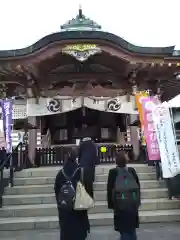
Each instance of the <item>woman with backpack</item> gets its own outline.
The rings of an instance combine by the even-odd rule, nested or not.
[[[107,194],[108,208],[114,210],[114,229],[119,232],[121,236],[121,240],[137,240],[136,230],[139,226],[139,222],[138,209],[140,205],[141,201],[140,196],[140,185],[138,177],[134,168],[126,167],[127,157],[124,152],[119,152],[116,156],[116,164],[117,166],[109,171],[108,181],[107,186]]]
[[[59,171],[56,177],[54,187],[57,205],[58,211],[60,230],[60,240],[75,240],[73,239],[81,240],[86,240],[87,234],[89,227],[89,223],[87,210],[74,210],[72,200],[74,197],[77,182],[81,180],[81,170],[78,166],[76,161],[76,157],[77,157],[76,153],[73,149],[69,154],[68,160],[64,164],[63,168]],[[69,192],[67,196],[62,194],[68,192]]]

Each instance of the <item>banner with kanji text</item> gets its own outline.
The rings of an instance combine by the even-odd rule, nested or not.
[[[148,98],[149,94],[147,91],[141,91],[143,92],[138,92],[135,96],[136,106],[139,113],[139,117],[141,125],[142,128],[143,126],[143,112],[142,105],[142,101],[144,98]]]
[[[180,161],[178,149],[177,147],[175,135],[173,129],[173,121],[170,113],[170,109],[168,104],[169,103],[165,102],[161,104],[156,106],[155,107],[152,112],[152,114],[154,125],[156,131],[160,152],[162,167],[163,177],[166,178],[172,178],[177,175],[180,174]]]
[[[146,98],[142,99],[143,116],[144,126],[144,134],[146,141],[147,151],[149,160],[154,160],[152,161],[159,160],[160,160],[160,153],[159,146],[156,133],[153,122],[152,114],[152,110],[157,102],[157,98],[155,97],[148,97],[150,98]]]

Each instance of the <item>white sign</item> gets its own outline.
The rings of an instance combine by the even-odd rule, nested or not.
[[[106,97],[102,97],[102,99],[98,98],[97,99],[99,100],[95,101],[96,97],[85,97],[84,99],[84,103],[83,105],[88,108],[100,111],[111,112],[115,113],[132,114],[138,114],[138,112],[134,109],[135,103],[135,97],[133,96],[130,97],[130,101],[127,101],[127,96],[126,95],[122,96],[119,96],[115,98]]]
[[[40,116],[57,114],[72,111],[82,107],[83,106],[92,109],[100,111],[103,111],[116,113],[137,114],[137,112],[134,108],[134,100],[135,100],[134,96],[131,96],[129,103],[127,100],[127,96],[125,94],[124,96],[120,96],[115,98],[105,97],[100,98],[92,97],[77,97],[73,99],[72,97],[65,97],[61,98],[60,96],[57,96],[53,98],[44,98],[40,97],[39,99],[39,103],[37,104],[35,103],[35,99],[33,98],[27,99],[27,116]]]
[[[81,98],[78,98],[72,99],[72,97],[67,97],[67,99],[53,98],[44,98],[40,97],[39,102],[40,103],[36,104],[33,98],[27,99],[27,116],[40,116],[58,114],[60,113],[72,111],[81,107],[82,105],[82,103]]]
[[[173,129],[173,124],[172,119],[170,114],[170,110],[167,102],[164,103],[160,105],[158,105],[153,109],[152,113],[154,124],[155,129],[157,136],[160,152],[162,167],[163,177],[166,178],[171,178],[175,176],[180,173],[180,164],[179,153],[177,148],[176,141]]]

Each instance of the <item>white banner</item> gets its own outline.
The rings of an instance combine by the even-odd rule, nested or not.
[[[155,129],[157,136],[160,151],[162,166],[163,177],[166,178],[171,178],[175,176],[180,173],[180,164],[179,153],[177,147],[175,136],[173,130],[173,124],[172,119],[170,114],[170,110],[167,102],[164,102],[163,104],[155,106],[152,113],[154,124]]]
[[[119,96],[114,98],[106,97],[99,98],[93,97],[85,97],[84,100],[84,106],[88,108],[100,111],[104,111],[114,113],[133,114],[138,114],[138,113],[135,109],[135,97],[131,95],[129,101],[127,101],[127,96],[125,95],[123,96]]]
[[[33,98],[27,99],[27,116],[39,116],[57,114],[72,111],[82,107],[83,106],[92,109],[100,111],[112,112],[115,113],[136,114],[137,114],[137,112],[134,108],[135,104],[134,103],[135,99],[134,96],[131,96],[129,101],[127,101],[127,97],[126,95],[124,96],[120,96],[115,98],[105,97],[99,98],[101,97],[78,97],[74,98],[70,97],[65,97],[61,98],[60,96],[57,96],[53,98],[43,98],[41,97],[38,104],[35,103],[35,99]]]
[[[39,103],[37,104],[36,105],[34,98],[31,98],[27,99],[27,116],[40,116],[58,114],[63,112],[67,112],[75,110],[81,107],[82,105],[82,101],[79,97],[72,99],[72,97],[67,97],[66,99],[56,98],[44,98],[40,97],[39,99]]]

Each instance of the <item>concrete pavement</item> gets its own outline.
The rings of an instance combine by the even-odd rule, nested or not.
[[[174,223],[170,224],[143,224],[141,225],[139,230],[138,231],[138,240],[162,240],[160,239],[167,240],[179,240],[180,238],[180,223]],[[59,231],[52,229],[51,231],[50,229],[47,231],[39,231],[29,231],[7,232],[0,232],[1,236],[0,239],[3,240],[35,240],[58,240],[59,238]],[[114,240],[112,239],[118,240],[119,238],[118,234],[114,232],[112,228],[106,228],[102,227],[104,228],[93,228],[91,231],[91,236],[88,237],[88,240]]]

